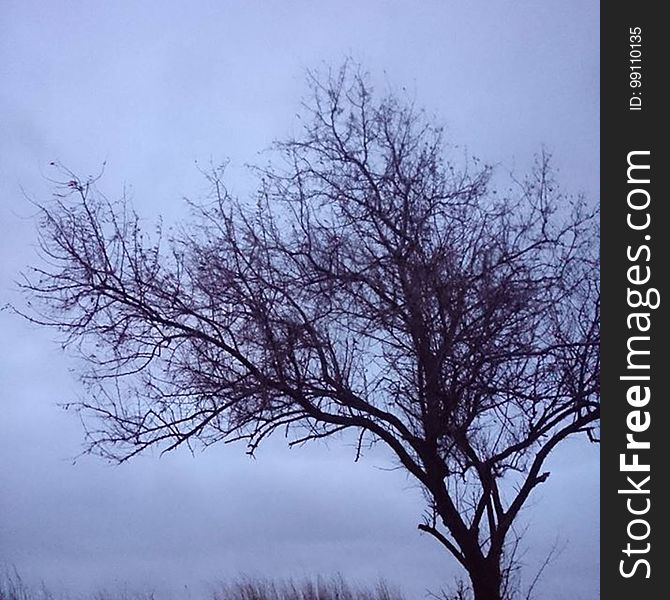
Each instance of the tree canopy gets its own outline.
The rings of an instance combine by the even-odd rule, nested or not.
[[[52,201],[42,204],[39,230],[43,261],[28,273],[25,288],[43,309],[29,318],[59,328],[88,361],[91,392],[78,406],[84,416],[90,450],[121,462],[153,445],[168,450],[184,444],[245,440],[250,453],[274,430],[285,429],[293,445],[354,429],[360,444],[382,442],[423,488],[428,505],[422,530],[434,536],[467,569],[476,600],[511,598],[504,558],[511,528],[533,489],[547,479],[544,462],[559,442],[577,433],[595,437],[599,413],[599,307],[597,214],[583,198],[563,195],[555,180],[547,153],[540,154],[529,174],[504,191],[495,190],[492,168],[477,161],[449,161],[441,129],[422,111],[395,94],[376,96],[368,79],[349,65],[328,76],[310,76],[311,97],[303,109],[303,129],[298,136],[276,144],[273,164],[253,171],[260,185],[252,200],[238,200],[226,188],[223,167],[207,173],[213,196],[191,206],[192,220],[170,232],[147,232],[127,201],[108,201],[93,179],[81,180],[68,170]]]

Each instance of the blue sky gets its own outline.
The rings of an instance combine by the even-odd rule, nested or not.
[[[14,289],[19,270],[35,259],[35,231],[26,195],[39,199],[49,195],[49,161],[58,160],[84,176],[108,161],[102,188],[113,198],[127,185],[140,212],[150,218],[160,213],[169,221],[185,215],[183,196],[197,197],[207,187],[195,164],[230,159],[231,188],[244,195],[255,185],[243,165],[265,159],[257,153],[300,126],[295,116],[305,90],[305,70],[352,56],[370,71],[378,87],[403,88],[442,122],[455,152],[476,155],[505,171],[523,172],[543,144],[553,153],[563,189],[598,200],[599,156],[599,19],[597,2],[473,1],[333,1],[109,2],[4,0],[0,11],[0,303],[21,302]],[[423,508],[418,490],[398,471],[389,472],[383,454],[353,465],[351,448],[337,443],[289,451],[275,439],[251,461],[238,446],[217,447],[196,455],[147,456],[117,468],[89,456],[72,463],[84,437],[77,418],[56,406],[84,393],[77,383],[75,360],[63,354],[52,336],[2,311],[0,321],[5,341],[0,351],[0,562],[16,565],[26,578],[77,591],[126,583],[174,594],[244,571],[278,576],[336,572],[364,581],[384,576],[417,597],[450,582],[454,562],[416,529]],[[542,590],[548,598],[593,598],[598,590],[598,451],[574,442],[555,457],[551,476],[526,512],[529,573],[557,539],[566,548],[546,573]]]

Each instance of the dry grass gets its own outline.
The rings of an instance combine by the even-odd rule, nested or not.
[[[290,580],[275,581],[275,580],[244,577],[232,583],[222,584],[211,593],[212,600],[405,600],[399,591],[392,588],[382,580],[373,588],[352,585],[346,582],[340,574],[329,579],[321,578],[314,580],[307,579],[299,581]]]
[[[57,600],[55,597],[43,584],[37,588],[29,586],[15,569],[6,569],[0,573],[0,600]]]
[[[342,575],[329,578],[305,579],[298,581],[290,579],[282,580],[274,580],[255,577],[242,577],[230,583],[220,583],[212,588],[207,600],[405,600],[399,591],[381,581],[371,588],[347,583]],[[43,584],[38,587],[32,586],[23,580],[17,571],[8,569],[0,573],[0,600],[157,600],[152,593],[113,592],[103,591],[84,597],[57,596]],[[179,600],[176,594],[172,600]]]

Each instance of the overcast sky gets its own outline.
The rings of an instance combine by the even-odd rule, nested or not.
[[[108,162],[102,188],[113,197],[127,184],[141,213],[175,219],[184,214],[183,196],[197,197],[206,187],[195,163],[231,159],[233,187],[242,194],[254,186],[242,165],[259,160],[256,153],[294,130],[306,69],[354,56],[384,85],[402,87],[445,123],[448,141],[506,170],[523,170],[543,144],[553,152],[563,188],[598,199],[599,59],[598,2],[578,0],[436,1],[198,1],[2,0],[0,16],[0,303],[19,302],[13,287],[19,270],[34,259],[35,231],[26,194],[39,199],[49,195],[49,162],[56,159],[85,176]],[[251,461],[240,446],[217,447],[196,455],[145,456],[119,467],[88,456],[72,464],[84,438],[77,418],[56,406],[83,393],[71,371],[76,365],[46,333],[3,311],[0,322],[0,564],[15,565],[26,579],[77,592],[123,584],[196,599],[204,584],[242,572],[276,576],[342,573],[349,579],[371,581],[382,575],[415,598],[450,583],[454,562],[431,540],[415,530],[424,507],[418,490],[398,471],[388,472],[384,455],[373,455],[354,465],[352,448],[337,442],[287,451],[281,439],[273,440]],[[557,540],[566,548],[546,573],[541,589],[547,599],[594,598],[598,589],[598,451],[574,442],[553,459],[551,477],[526,512],[529,573]]]

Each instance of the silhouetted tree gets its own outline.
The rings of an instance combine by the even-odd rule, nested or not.
[[[354,429],[358,434],[358,453],[368,442],[383,442],[423,489],[429,507],[419,528],[436,538],[468,572],[475,600],[511,598],[509,551],[513,525],[533,489],[546,480],[545,460],[560,442],[577,433],[593,434],[599,418],[599,302],[596,215],[581,198],[571,199],[558,192],[546,155],[540,156],[530,174],[503,194],[492,190],[492,169],[469,160],[461,169],[446,159],[441,129],[411,104],[390,95],[376,100],[366,77],[348,67],[326,77],[311,76],[311,100],[305,107],[302,135],[276,145],[280,165],[255,170],[260,182],[255,202],[236,201],[224,187],[221,168],[207,174],[214,193],[208,201],[194,206],[192,223],[171,234],[147,236],[126,201],[107,201],[92,179],[81,180],[69,173],[53,201],[41,207],[41,248],[46,260],[28,274],[25,289],[45,307],[31,319],[58,327],[89,360],[88,379],[98,383],[81,405],[91,451],[121,462],[155,444],[168,451],[183,444],[246,440],[250,454],[273,430],[286,429],[293,445]]]

